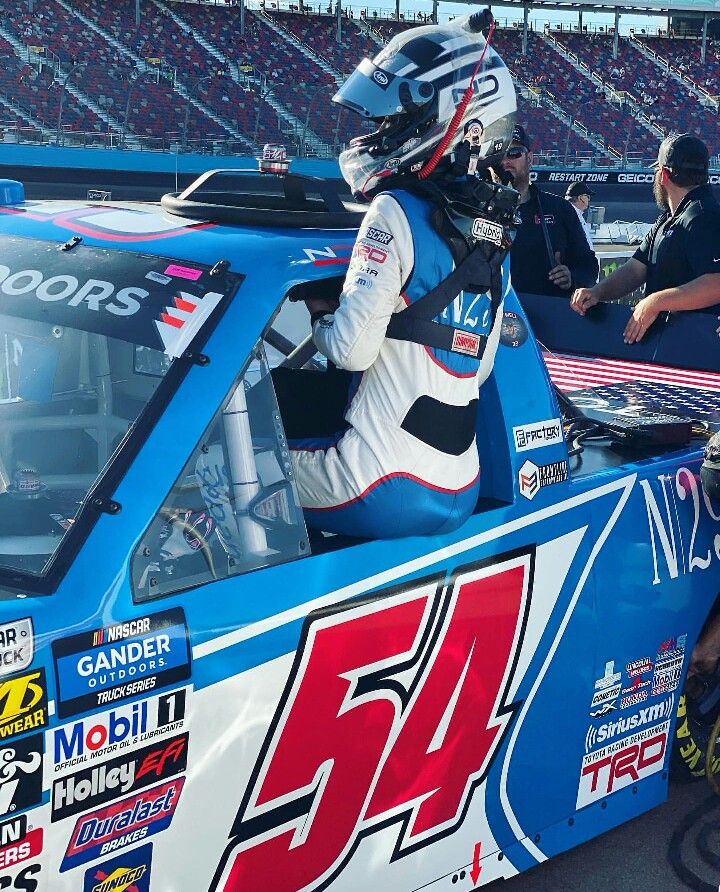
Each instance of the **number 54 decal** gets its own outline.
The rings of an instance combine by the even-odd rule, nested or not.
[[[445,588],[437,577],[350,603],[333,612],[321,611],[308,616],[288,683],[254,769],[211,888],[225,892],[265,892],[268,876],[273,876],[273,891],[318,890],[337,876],[363,836],[402,821],[392,861],[455,831],[465,816],[474,788],[483,782],[518,705],[505,702],[522,643],[532,588],[534,551],[522,551],[457,570]]]

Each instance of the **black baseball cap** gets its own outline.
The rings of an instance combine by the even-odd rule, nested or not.
[[[516,124],[513,129],[512,134],[511,143],[517,143],[525,147],[529,152],[531,149],[531,141],[524,127],[520,124]]]
[[[686,171],[691,172],[698,172],[707,174],[709,169],[709,152],[705,143],[699,138],[688,133],[667,136],[660,145],[657,159],[651,166],[655,168],[665,167],[674,172]]]
[[[582,195],[592,196],[596,193],[589,188],[585,183],[576,181],[570,184],[567,188],[565,195],[566,198],[576,198]]]

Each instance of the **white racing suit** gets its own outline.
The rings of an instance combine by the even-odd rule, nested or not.
[[[399,189],[375,197],[360,227],[337,311],[315,320],[312,331],[317,349],[338,367],[355,373],[344,418],[350,427],[332,441],[290,441],[296,468],[300,500],[310,527],[372,538],[435,534],[454,530],[466,520],[477,503],[480,467],[475,437],[479,388],[492,370],[502,319],[501,305],[490,333],[492,313],[489,295],[462,292],[436,320],[470,333],[466,342],[471,345],[478,340],[473,335],[490,335],[482,358],[385,337],[390,316],[422,297],[448,276],[454,267],[451,251],[431,224],[431,202]]]

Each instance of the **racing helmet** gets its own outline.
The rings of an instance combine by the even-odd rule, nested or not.
[[[368,197],[385,185],[387,177],[401,173],[422,174],[423,167],[434,168],[439,159],[450,155],[471,132],[480,167],[487,167],[501,160],[510,141],[516,112],[516,98],[511,76],[501,58],[487,43],[480,30],[488,19],[476,13],[446,24],[415,27],[395,36],[373,60],[364,59],[333,98],[334,102],[380,125],[374,132],[354,138],[339,159],[342,174],[354,193]],[[453,118],[468,98],[459,120]],[[467,92],[472,78],[473,92]]]

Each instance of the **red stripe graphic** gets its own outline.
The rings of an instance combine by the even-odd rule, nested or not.
[[[196,305],[185,300],[178,296],[174,296],[174,301],[177,308],[188,313],[192,312],[196,310]]]
[[[171,316],[162,311],[161,316],[162,321],[168,324],[177,328],[181,328],[184,324],[184,320],[179,319]]]

